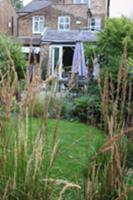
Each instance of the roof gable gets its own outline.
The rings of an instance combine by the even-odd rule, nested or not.
[[[33,0],[33,1],[29,3],[29,4],[18,11],[18,13],[31,13],[39,10],[47,7],[51,5],[51,1],[49,0]]]

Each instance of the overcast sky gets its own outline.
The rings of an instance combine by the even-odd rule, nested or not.
[[[133,0],[111,0],[111,10],[110,12],[111,16],[119,16],[124,15],[128,16],[133,17]],[[32,0],[23,0],[25,5],[31,1]]]
[[[133,17],[133,0],[111,0],[111,8],[110,13],[111,11],[111,16],[117,16],[124,15],[128,16]]]

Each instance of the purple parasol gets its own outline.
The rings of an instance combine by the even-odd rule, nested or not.
[[[72,73],[74,74],[78,74],[78,75],[83,77],[87,77],[88,72],[87,69],[85,62],[85,58],[84,51],[83,43],[81,42],[77,42],[76,45],[73,58],[72,69]]]

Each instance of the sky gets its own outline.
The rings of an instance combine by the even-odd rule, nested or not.
[[[129,16],[129,17],[133,17],[133,0],[111,0],[111,4],[110,15],[113,16],[118,17],[122,15]],[[22,0],[24,1],[24,5],[25,5],[31,1],[32,0]]]
[[[133,17],[133,0],[111,0],[111,5],[110,12],[111,16],[115,16],[117,17],[123,15],[130,16],[128,17]]]

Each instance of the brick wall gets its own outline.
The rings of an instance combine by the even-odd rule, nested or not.
[[[107,14],[107,6],[108,0],[91,0],[91,9],[93,14],[96,15],[100,15],[104,16],[102,15],[106,16]],[[65,4],[64,8],[67,6],[65,5],[70,5],[70,6],[74,5],[78,7],[77,8],[80,6],[81,7],[86,6],[86,7],[88,6],[84,4],[80,4],[78,5],[74,4],[74,0],[55,0],[53,1],[58,3],[56,4],[61,4],[62,2],[63,6]],[[82,14],[81,12],[80,14]]]
[[[53,29],[57,29],[58,27],[58,16],[65,15],[67,15],[71,17],[71,30],[75,29],[79,29],[79,27],[84,27],[88,26],[89,23],[90,25],[90,20],[87,15],[88,8],[87,5],[83,4],[77,5],[73,3],[75,1],[71,0],[52,0],[54,1],[53,5],[33,13],[22,16],[20,15],[18,19],[18,35],[21,36],[31,36],[32,34],[32,20],[33,16],[38,15],[44,16],[45,18],[45,26]],[[107,11],[107,0],[92,0],[91,8],[92,14],[95,17],[99,16],[100,18],[101,16],[102,26],[103,28],[105,17],[106,19]],[[76,21],[80,21],[81,22],[80,25],[77,25]]]
[[[103,16],[106,17],[107,15],[107,0],[92,0],[91,9],[93,15]]]
[[[58,27],[58,16],[66,15],[71,17],[71,30],[75,29],[79,29],[79,25],[76,24],[76,22],[80,20],[81,22],[80,26],[82,27],[87,26],[87,10],[85,6],[81,6],[81,8],[79,8],[75,5],[65,5],[65,7],[62,6],[64,5],[53,5],[52,7],[50,6],[37,12],[31,13],[33,14],[28,14],[24,16],[20,16],[18,20],[19,20],[18,23],[19,36],[31,36],[32,34],[32,20],[33,16],[39,15],[45,17],[45,26],[53,29],[57,29]],[[81,14],[81,15],[79,14],[80,12]]]
[[[107,9],[108,1],[109,0],[91,0],[91,9],[92,15],[97,17],[97,16],[101,17],[102,24],[102,28],[104,26],[104,22],[107,16],[108,8]],[[88,9],[88,6],[84,4],[80,4],[78,5],[74,4],[74,0],[54,0],[57,1],[64,1],[65,6],[63,5],[57,5],[56,7],[65,11],[66,10],[67,10],[71,13],[73,13],[74,12],[76,16],[80,15],[81,16],[85,18],[86,18],[86,15],[87,11],[86,12],[85,9],[86,6],[86,10]]]
[[[63,13],[68,12],[66,13],[71,13],[69,14],[76,16],[74,17],[79,17],[79,16],[84,19],[87,20],[87,10],[88,10],[87,6],[82,4],[83,5],[69,4],[65,4],[67,5],[61,4],[56,4],[52,6],[54,8],[58,10],[61,10],[62,12]]]
[[[17,30],[17,16],[15,10],[11,4],[10,0],[1,0],[0,3],[0,32],[4,34],[8,34],[11,35],[16,36]]]

